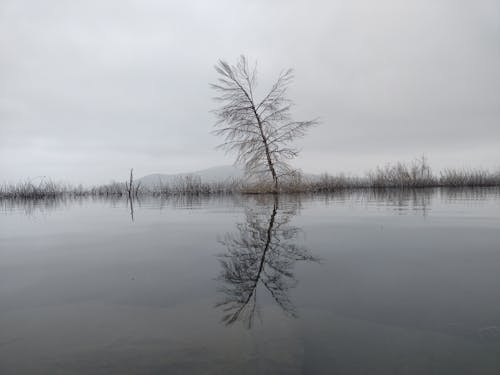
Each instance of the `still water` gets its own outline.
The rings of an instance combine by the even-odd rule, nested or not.
[[[258,196],[136,200],[132,206],[125,200],[88,199],[52,201],[0,201],[0,374],[499,374],[500,370],[500,189],[450,191],[437,189],[416,191],[356,192],[326,196]]]

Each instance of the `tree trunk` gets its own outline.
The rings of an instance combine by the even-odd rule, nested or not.
[[[130,171],[130,178],[128,186],[128,195],[130,199],[132,199],[133,189],[133,167]]]
[[[274,187],[274,192],[272,193],[277,194],[279,190],[278,179],[271,157],[270,153],[267,139],[264,133],[262,123],[259,115],[256,110],[254,106],[252,106],[253,111],[257,121],[261,137],[264,144],[265,150],[268,166],[272,176]]]

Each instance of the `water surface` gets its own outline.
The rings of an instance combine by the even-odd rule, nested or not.
[[[326,196],[259,196],[161,199],[147,198],[134,201],[97,199],[22,201],[0,200],[0,374],[434,374],[500,374],[500,191],[498,189],[356,192]]]

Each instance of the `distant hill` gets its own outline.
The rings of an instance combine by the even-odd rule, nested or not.
[[[147,175],[137,180],[141,182],[142,186],[151,188],[156,186],[172,184],[174,182],[178,179],[190,175],[199,176],[203,182],[209,183],[216,182],[223,182],[229,180],[243,177],[244,173],[243,170],[233,166],[219,166],[189,173],[169,174],[153,174]]]

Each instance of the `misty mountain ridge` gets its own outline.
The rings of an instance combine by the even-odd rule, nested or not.
[[[193,172],[172,174],[163,174],[157,173],[144,176],[136,180],[143,186],[149,188],[173,184],[181,178],[188,176],[196,176],[200,177],[201,181],[205,183],[225,182],[243,178],[245,174],[243,168],[238,167],[231,165],[227,165],[223,166],[217,166]],[[318,178],[318,175],[306,173],[302,175],[307,178],[314,179]]]
[[[241,178],[245,175],[243,169],[230,165],[218,166],[188,173],[166,174],[161,174],[157,173],[144,176],[137,180],[145,187],[152,187],[171,184],[181,178],[188,176],[196,176],[200,177],[201,181],[207,183],[222,182]]]

